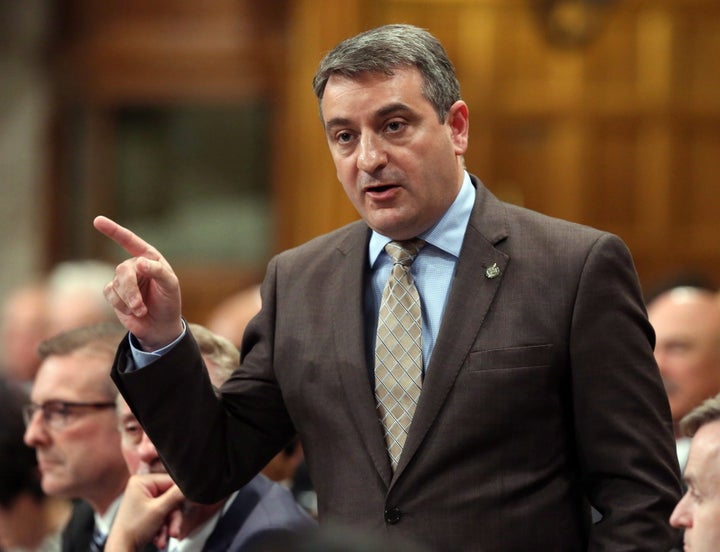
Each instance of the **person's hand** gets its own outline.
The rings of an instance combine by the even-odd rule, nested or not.
[[[132,475],[128,481],[122,500],[105,545],[105,552],[135,552],[153,541],[160,550],[167,545],[169,535],[174,532],[169,526],[176,522],[177,516],[173,515],[182,505],[184,498],[180,490],[173,482],[169,475],[162,473]]]
[[[156,350],[174,341],[182,332],[181,309],[181,297],[178,279],[172,268],[159,251],[128,229],[103,216],[97,216],[93,222],[95,228],[123,248],[132,257],[117,266],[114,279],[104,288],[105,298],[115,310],[118,318],[125,328],[137,338],[144,350],[151,351]]]

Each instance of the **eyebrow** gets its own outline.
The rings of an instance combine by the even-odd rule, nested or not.
[[[380,109],[375,115],[381,117],[389,115],[397,112],[414,113],[414,111],[409,106],[405,104],[400,102],[396,102]]]
[[[414,110],[407,105],[401,102],[395,102],[381,108],[375,112],[374,117],[377,118],[383,118],[396,113],[406,113],[415,114]],[[329,120],[325,123],[325,129],[327,130],[333,128],[348,126],[352,123],[351,119],[343,117],[336,117]]]
[[[332,128],[348,126],[350,123],[350,119],[337,117],[332,119],[331,119],[325,123],[325,129],[327,130]]]

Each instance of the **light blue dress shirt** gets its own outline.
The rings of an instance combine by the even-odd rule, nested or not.
[[[427,242],[411,266],[411,273],[419,293],[422,309],[422,344],[424,367],[428,366],[441,323],[455,269],[475,199],[475,189],[470,180],[469,174],[465,172],[464,181],[456,198],[448,210],[436,224],[418,237]],[[367,358],[374,358],[374,339],[382,293],[391,271],[392,262],[389,256],[384,250],[385,245],[392,240],[374,231],[369,242],[369,261],[372,272],[371,285],[366,294],[366,320],[374,322],[368,334],[372,339],[372,343],[367,345],[373,349]]]

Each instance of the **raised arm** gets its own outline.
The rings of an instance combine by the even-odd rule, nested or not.
[[[123,248],[131,257],[117,266],[114,279],[105,286],[104,296],[114,309],[120,321],[138,340],[143,349],[149,351],[156,350],[172,342],[182,333],[181,308],[181,295],[178,279],[170,265],[158,250],[128,229],[103,216],[97,216],[93,222],[95,228]]]

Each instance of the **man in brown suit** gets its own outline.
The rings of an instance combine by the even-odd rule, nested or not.
[[[174,479],[194,500],[211,502],[247,482],[296,432],[302,441],[317,496],[320,521],[344,524],[386,535],[415,539],[442,552],[582,551],[667,551],[678,537],[666,521],[681,493],[668,405],[653,357],[653,341],[630,254],[618,237],[500,202],[463,167],[470,121],[450,60],[433,36],[413,26],[391,24],[343,41],[323,59],[314,81],[329,146],[341,184],[363,219],[271,259],[262,288],[262,308],[245,332],[240,370],[215,395],[195,343],[182,320],[178,279],[158,250],[104,216],[96,218],[95,227],[123,247],[132,257],[120,265],[104,294],[132,336],[119,349],[112,375],[160,451]],[[425,243],[409,269],[422,303],[422,388],[397,466],[391,462],[375,395],[375,334],[383,287],[393,264],[382,248],[392,240],[404,242],[416,236]],[[591,523],[591,505],[604,519]]]

